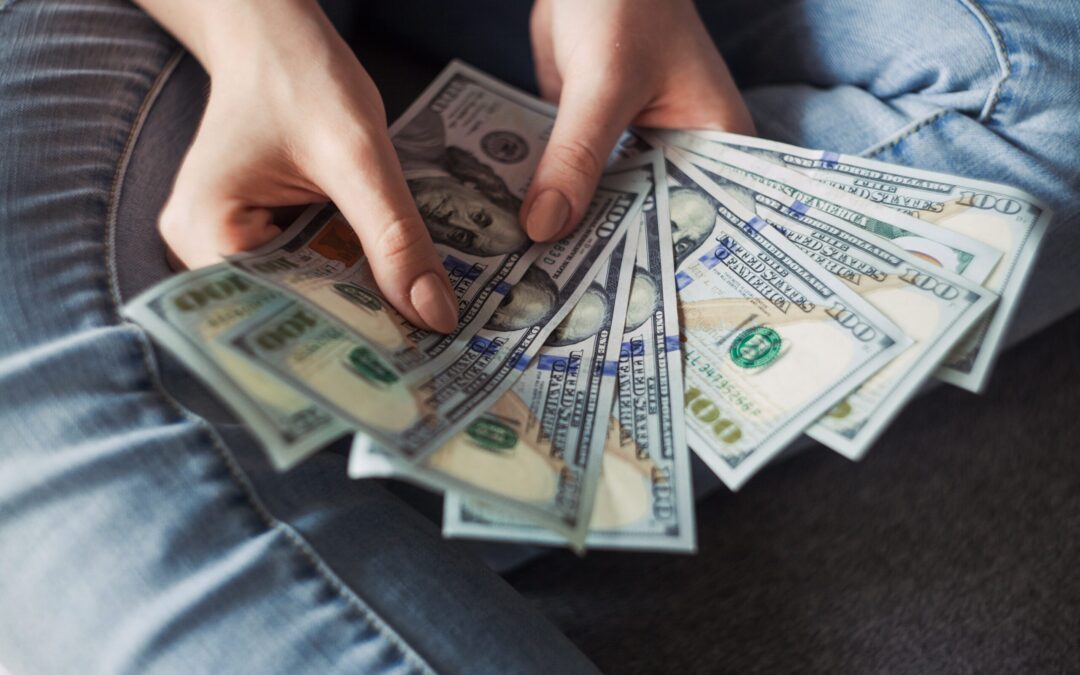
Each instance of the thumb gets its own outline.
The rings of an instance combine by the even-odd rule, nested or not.
[[[458,300],[453,293],[429,232],[417,209],[388,136],[384,132],[375,134],[345,162],[345,170],[333,171],[322,180],[321,184],[357,233],[380,290],[399,312],[416,325],[445,333],[453,332],[458,323]]]
[[[568,234],[583,216],[616,141],[642,106],[632,92],[625,92],[611,86],[593,87],[591,82],[569,80],[565,82],[560,98],[560,106],[552,133],[522,207],[521,219],[530,238],[536,241],[556,240]]]

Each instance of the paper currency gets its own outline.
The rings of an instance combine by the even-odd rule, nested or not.
[[[638,241],[626,323],[619,352],[618,394],[608,429],[597,496],[585,543],[588,548],[627,549],[679,552],[693,552],[696,543],[689,455],[685,437],[673,251],[665,188],[651,194],[643,212],[644,230]],[[534,523],[478,504],[457,494],[448,494],[444,514],[444,535],[559,545],[560,539],[536,527]],[[652,186],[667,186],[662,155],[656,151],[619,164],[619,168],[646,176]]]
[[[458,255],[441,251],[451,284],[459,298],[460,323],[455,333],[444,335],[419,329],[406,321],[380,293],[355,231],[333,205],[316,205],[308,209],[278,237],[263,247],[230,258],[229,262],[238,269],[324,311],[356,335],[363,337],[391,367],[402,373],[416,372],[417,376],[435,372],[466,350],[470,339],[494,311],[510,284],[517,281],[540,252],[539,248],[529,247],[493,260],[467,261]]]
[[[872,376],[805,432],[851,459],[859,459],[930,374],[952,346],[997,300],[996,294],[930,263],[882,239],[752,178],[734,168],[742,159],[741,152],[726,148],[715,155],[716,161],[689,154],[685,156],[726,192],[780,230],[793,243],[896,323],[915,344]]]
[[[838,153],[806,149],[765,140],[715,132],[693,132],[706,140],[724,143],[815,179],[946,229],[981,241],[1003,252],[1002,258],[982,284],[1002,297],[995,311],[977,326],[952,352],[937,373],[941,379],[976,392],[983,390],[1006,327],[1011,318],[1052,213],[1042,201],[1022,191],[1008,186],[886,163]]]
[[[258,365],[278,375],[385,447],[415,461],[444,444],[511,386],[543,343],[571,309],[638,214],[646,189],[638,185],[612,178],[598,188],[580,226],[563,240],[548,245],[482,329],[478,330],[463,353],[433,376],[402,372],[384,358],[374,343],[311,305],[293,305],[233,330],[223,339]]]
[[[217,266],[177,276],[137,298],[123,310],[202,377],[256,434],[278,469],[286,469],[343,433],[358,431],[350,460],[350,475],[404,478],[446,493],[446,535],[570,546],[689,552],[696,546],[688,445],[734,490],[803,431],[856,459],[944,358],[939,377],[974,390],[982,386],[1050,214],[1038,200],[1011,188],[733,135],[674,131],[625,133],[613,155],[633,158],[606,174],[578,229],[558,243],[529,242],[516,217],[553,127],[555,108],[454,61],[389,130],[404,175],[459,300],[460,326],[446,337],[413,327],[381,296],[354,229],[332,205],[315,205],[271,243]],[[998,312],[980,324],[997,290],[1003,297]]]
[[[911,342],[896,325],[805,254],[776,230],[710,181],[684,157],[675,153],[668,156],[669,200],[674,241],[683,343],[687,431],[690,446],[732,490],[739,486],[800,433],[861,383],[903,351]]]
[[[629,298],[639,226],[635,223],[600,271],[598,277],[547,341],[519,380],[492,407],[449,442],[417,465],[404,465],[369,445],[356,444],[350,459],[350,474],[355,477],[380,471],[380,465],[389,465],[392,475],[471,497],[475,509],[500,514],[503,518],[529,523],[532,531],[541,526],[579,550],[583,546],[594,501],[613,396],[619,346]]]
[[[282,307],[289,302],[281,293],[222,264],[177,275],[151,288],[123,307],[125,316],[141,325],[160,343],[172,352],[213,389],[247,425],[266,450],[275,468],[285,470],[349,430],[348,425],[278,377],[255,366],[217,341],[220,336],[268,307]]]
[[[756,180],[768,183],[775,188],[789,192],[791,196],[890,241],[908,251],[976,283],[982,283],[990,274],[1002,256],[1002,252],[976,239],[926,222],[858,197],[845,191],[797,173],[781,172],[778,165],[744,152],[746,163],[738,168]],[[710,158],[716,153],[718,144],[703,139],[694,134],[680,131],[659,131],[654,134],[646,132],[647,137],[651,137],[666,145],[673,145],[687,152]]]
[[[456,62],[450,65],[390,130],[411,190],[461,299],[462,327],[451,337],[416,330],[401,319],[378,292],[352,230],[332,207],[312,210],[267,247],[232,258],[232,263],[326,312],[315,320],[327,354],[351,354],[362,346],[365,359],[412,393],[401,420],[382,419],[377,409],[355,398],[352,379],[333,377],[335,370],[356,370],[342,361],[311,358],[301,337],[275,350],[265,350],[255,338],[257,331],[235,333],[233,347],[302,388],[319,387],[306,393],[386,446],[412,459],[436,448],[508,387],[583,289],[637,210],[640,198],[634,186],[613,183],[600,187],[579,229],[558,244],[531,244],[517,221],[517,212],[553,122],[553,108]],[[502,304],[506,292],[518,285],[517,303]],[[521,286],[527,268],[534,283]],[[346,328],[346,335],[329,330],[333,324]],[[267,322],[287,320],[284,314]]]

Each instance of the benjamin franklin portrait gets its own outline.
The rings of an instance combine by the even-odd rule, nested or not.
[[[492,169],[466,150],[446,144],[446,135],[441,116],[430,110],[424,110],[392,138],[409,186],[419,210],[435,242],[451,246],[467,254],[482,256],[500,255],[524,250],[530,243],[517,218],[521,203],[509,190],[504,182]]]
[[[520,330],[532,326],[543,324],[555,313],[559,303],[559,296],[557,286],[546,273],[535,266],[530,266],[526,271],[520,281],[512,287],[486,325],[490,329],[502,331]]]
[[[610,325],[612,317],[612,302],[602,285],[593,283],[587,289],[579,301],[553,332],[545,344],[556,346],[573,344],[594,336]]]
[[[680,267],[686,258],[703,243],[707,240],[714,228],[716,213],[712,204],[706,196],[695,190],[688,188],[673,188],[670,192],[670,212],[676,268]]]
[[[661,303],[661,290],[658,283],[648,271],[641,267],[635,267],[632,282],[626,320],[625,331],[628,332],[636,329],[652,316]]]

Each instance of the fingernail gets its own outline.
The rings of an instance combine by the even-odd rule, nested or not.
[[[552,239],[562,231],[567,224],[570,213],[570,206],[567,200],[558,190],[549,188],[540,193],[534,201],[526,217],[525,228],[529,237],[535,241],[546,241]]]
[[[443,333],[450,333],[457,327],[458,319],[458,309],[457,300],[453,296],[444,280],[435,272],[428,272],[417,279],[413,284],[410,291],[410,299],[414,308],[423,320],[432,328]]]

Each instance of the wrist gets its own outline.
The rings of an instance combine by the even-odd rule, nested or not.
[[[269,47],[288,49],[308,36],[316,39],[328,29],[333,30],[316,0],[209,0],[200,4],[199,30],[195,45],[187,45],[212,77],[246,62],[250,62],[260,50]]]
[[[173,0],[134,0],[188,49],[211,75],[233,68],[251,58],[252,51],[269,46],[277,46],[304,33],[313,34],[333,29],[316,0],[187,0],[180,2]]]

